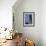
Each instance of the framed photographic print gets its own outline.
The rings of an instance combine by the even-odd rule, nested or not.
[[[23,26],[26,27],[34,27],[35,25],[35,12],[23,12]]]

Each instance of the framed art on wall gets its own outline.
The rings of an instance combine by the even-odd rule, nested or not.
[[[35,25],[35,12],[23,12],[23,26],[26,27],[34,27]]]

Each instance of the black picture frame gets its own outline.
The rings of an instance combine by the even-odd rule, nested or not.
[[[23,26],[26,27],[34,27],[35,25],[35,12],[23,12]]]

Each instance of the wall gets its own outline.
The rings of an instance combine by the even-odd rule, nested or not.
[[[35,42],[36,46],[41,46],[41,1],[39,0],[24,0],[16,7],[16,5],[14,5],[15,7],[13,7],[14,15],[15,23],[14,21],[15,25],[15,30],[18,30],[18,32],[22,32],[23,33],[23,37],[29,39],[33,40]],[[25,11],[29,12],[27,11],[31,12],[35,12],[35,27],[23,27],[23,12],[25,12]],[[19,1],[18,0],[18,2],[19,2]]]
[[[17,1],[15,0],[0,0],[0,27],[6,27],[10,29],[12,29],[12,8],[13,4]]]
[[[41,3],[41,36],[42,46],[46,46],[46,0],[42,0]]]

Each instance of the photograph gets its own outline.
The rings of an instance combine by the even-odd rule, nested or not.
[[[28,26],[31,27],[35,25],[35,12],[24,12],[23,15],[23,26],[28,27]]]

